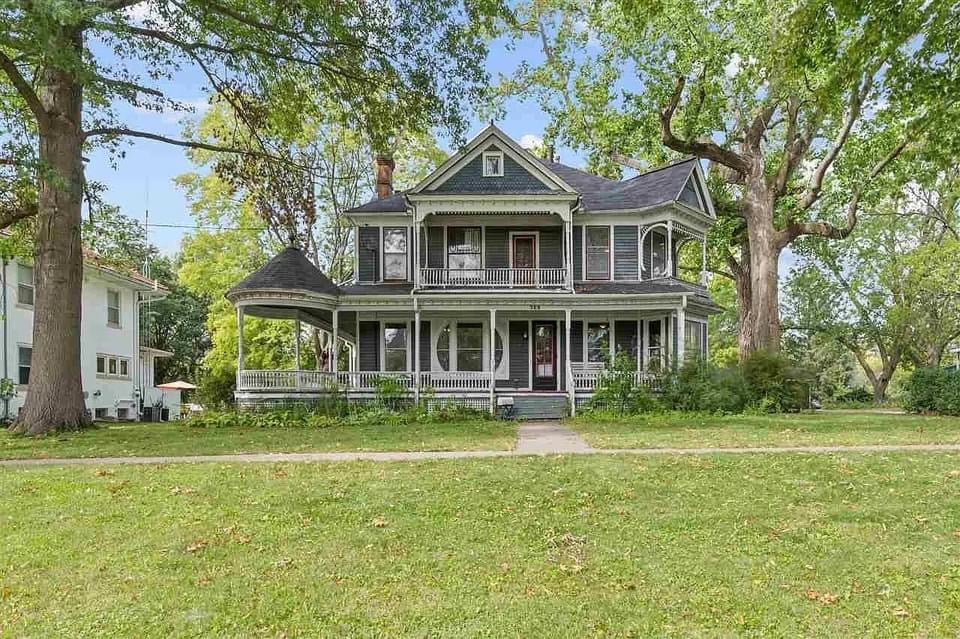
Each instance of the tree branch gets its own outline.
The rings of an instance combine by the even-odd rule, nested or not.
[[[97,127],[84,132],[83,137],[84,141],[90,138],[98,136],[121,136],[148,139],[180,147],[226,153],[259,157],[283,162],[284,160],[265,152],[241,148],[173,138],[149,132],[120,127]]]
[[[672,130],[672,120],[681,99],[686,80],[681,74],[677,78],[673,93],[661,111],[660,117],[661,129],[661,140],[664,145],[678,152],[712,160],[742,174],[749,172],[750,166],[746,158],[732,151],[721,147],[713,142],[707,142],[684,140],[676,137]]]
[[[33,87],[26,80],[20,72],[13,60],[6,55],[3,51],[0,51],[0,70],[3,70],[21,97],[27,104],[37,121],[39,127],[45,127],[48,119],[48,115]]]

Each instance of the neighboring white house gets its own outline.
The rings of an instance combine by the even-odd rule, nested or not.
[[[169,291],[137,273],[123,272],[99,263],[96,254],[85,251],[81,330],[81,372],[86,404],[91,416],[97,419],[138,420],[142,414],[142,406],[150,407],[162,400],[173,418],[179,413],[179,392],[162,392],[154,387],[154,358],[173,355],[168,352],[142,346],[139,327],[142,305],[164,298]],[[15,417],[29,393],[29,381],[32,357],[34,284],[33,268],[29,261],[3,259],[1,275],[4,284],[0,306],[2,317],[1,377],[13,379],[17,392],[6,407],[0,404],[0,415]]]

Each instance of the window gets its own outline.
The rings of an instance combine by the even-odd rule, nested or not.
[[[703,324],[695,321],[686,320],[684,326],[684,353],[686,358],[703,357],[706,353],[704,339]]]
[[[489,151],[482,154],[483,174],[484,177],[503,177],[503,153],[499,151]]]
[[[495,358],[495,369],[499,369],[502,361],[503,355],[503,340],[500,331],[495,330],[495,350],[494,354]]]
[[[384,362],[386,371],[407,371],[407,324],[386,324],[384,328]]]
[[[128,369],[129,363],[128,365],[128,360],[124,359],[119,359],[119,375],[122,377],[128,377],[129,375]]]
[[[603,226],[587,226],[586,231],[586,279],[609,279],[610,273],[610,228]]]
[[[129,367],[130,360],[127,358],[105,354],[98,354],[96,357],[96,372],[98,376],[105,377],[110,377],[129,378],[130,374]]]
[[[587,329],[587,361],[591,363],[601,363],[606,362],[609,358],[610,332],[608,323],[589,323]]]
[[[129,408],[121,408],[117,407],[117,419],[124,420],[128,419],[129,413]]]
[[[108,417],[108,408],[95,408],[95,419],[104,419]]]
[[[107,294],[107,322],[109,326],[120,327],[121,305],[121,299],[120,292],[118,291],[108,289]]]
[[[440,331],[438,336],[436,349],[437,357],[441,367],[445,371],[450,370],[450,351],[451,329],[450,324],[445,324]]]
[[[662,323],[659,319],[654,321],[648,321],[648,337],[647,360],[648,369],[655,371],[660,369],[662,360]]]
[[[469,269],[482,269],[481,248],[481,228],[451,227],[448,230],[448,268],[460,270]]]
[[[407,280],[408,259],[407,250],[408,234],[406,228],[384,228],[383,233],[384,268],[384,280]]]
[[[97,374],[106,374],[106,357],[98,355],[96,358],[96,370]]]
[[[18,384],[25,385],[29,384],[29,380],[32,360],[32,347],[22,346],[18,346]]]
[[[17,300],[19,304],[30,306],[34,306],[34,270],[32,266],[18,264],[18,285]]]
[[[117,375],[117,358],[108,358],[108,375]]]
[[[656,231],[650,231],[649,249],[651,258],[651,277],[657,278],[667,276],[667,256],[666,235]]]
[[[483,328],[481,324],[474,324],[458,323],[457,328],[457,371],[483,371]]]

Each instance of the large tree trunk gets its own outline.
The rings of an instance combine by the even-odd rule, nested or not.
[[[48,67],[42,74],[40,97],[50,119],[40,130],[39,155],[42,167],[39,187],[35,250],[34,255],[35,293],[31,372],[26,402],[11,430],[32,435],[41,434],[57,429],[75,429],[89,424],[82,390],[80,345],[82,272],[83,267],[80,235],[83,171],[81,152],[82,138],[81,119],[82,89],[69,72]],[[78,34],[68,39],[79,46]]]
[[[749,244],[747,255],[742,256],[744,277],[749,279],[749,290],[747,295],[747,282],[737,284],[740,307],[748,306],[748,311],[741,310],[741,322],[739,341],[740,358],[744,358],[759,350],[780,352],[780,328],[778,278],[779,249],[776,240],[776,230],[773,224],[774,199],[767,186],[764,177],[748,181],[745,191],[744,211],[749,220],[747,231]]]

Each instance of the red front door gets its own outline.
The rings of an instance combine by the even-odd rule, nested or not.
[[[556,329],[556,322],[534,322],[532,326],[533,330],[533,386],[533,390],[556,390],[557,384]]]
[[[536,268],[535,252],[536,238],[532,235],[517,235],[513,237],[513,268]]]

